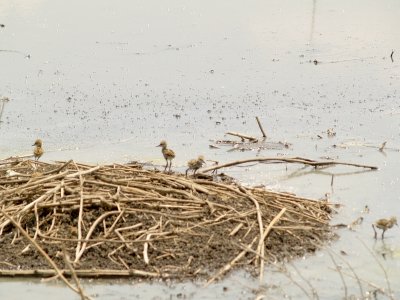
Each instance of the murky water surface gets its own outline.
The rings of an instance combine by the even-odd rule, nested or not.
[[[175,168],[182,171],[187,160],[201,153],[209,159],[225,162],[247,158],[282,155],[312,158],[331,157],[339,160],[379,166],[379,171],[368,172],[352,167],[335,167],[317,171],[298,165],[260,165],[231,168],[224,171],[250,185],[263,184],[276,190],[290,191],[306,197],[321,198],[328,192],[332,201],[342,204],[331,224],[349,223],[363,215],[364,222],[352,230],[339,230],[340,239],[314,256],[292,262],[286,275],[270,267],[262,284],[242,271],[232,273],[223,281],[204,289],[201,283],[153,283],[126,281],[84,281],[85,291],[99,299],[253,299],[257,293],[269,299],[279,299],[285,296],[296,299],[311,297],[312,284],[321,299],[337,299],[346,295],[359,295],[377,287],[389,290],[382,264],[396,298],[400,298],[400,229],[396,227],[388,231],[384,242],[374,240],[371,225],[376,219],[396,215],[400,218],[399,174],[400,84],[400,2],[396,0],[280,1],[68,1],[0,1],[0,3],[0,50],[0,97],[9,97],[10,101],[4,104],[0,127],[0,156],[31,154],[31,144],[38,136],[44,140],[46,152],[43,159],[47,161],[72,159],[94,163],[141,161],[161,166],[164,162],[156,145],[164,138],[176,152]],[[254,117],[259,115],[270,140],[292,143],[291,149],[236,152],[226,152],[230,148],[209,149],[210,140],[226,139],[225,132],[234,131],[260,136]],[[43,283],[37,280],[0,280],[0,299],[78,298],[60,283]],[[332,127],[337,135],[328,139],[326,130]],[[380,152],[377,147],[387,140],[386,151]],[[366,204],[370,209],[370,214],[361,214]],[[343,283],[335,264],[342,267]],[[353,277],[352,269],[358,276],[362,286]],[[331,188],[331,174],[336,177]]]

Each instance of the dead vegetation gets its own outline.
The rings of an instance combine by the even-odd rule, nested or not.
[[[1,206],[0,223],[0,275],[6,276],[27,275],[35,276],[72,275],[72,271],[65,257],[70,257],[74,272],[80,277],[118,276],[138,276],[156,278],[192,278],[198,276],[208,276],[208,283],[222,276],[234,266],[246,267],[263,275],[264,262],[284,261],[316,251],[317,246],[334,237],[328,223],[333,210],[329,202],[301,198],[294,195],[244,187],[222,176],[208,176],[204,174],[188,178],[181,174],[167,174],[154,170],[145,169],[138,164],[95,166],[80,164],[71,161],[52,164],[16,159],[0,161],[0,202]]]

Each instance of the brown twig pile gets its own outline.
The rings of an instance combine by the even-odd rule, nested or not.
[[[195,177],[186,178],[180,174],[168,174],[146,169],[138,164],[95,166],[79,164],[72,161],[52,164],[28,160],[9,159],[0,162],[0,275],[29,275],[50,276],[59,274],[95,277],[100,276],[140,276],[156,278],[183,278],[208,275],[210,282],[218,278],[234,266],[249,266],[263,274],[264,262],[281,261],[316,251],[316,246],[333,237],[328,223],[333,209],[327,201],[316,201],[262,189],[246,188],[238,184],[202,174]],[[66,262],[65,257],[70,257],[73,268]]]

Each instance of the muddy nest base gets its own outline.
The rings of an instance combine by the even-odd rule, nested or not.
[[[266,189],[248,188],[231,181],[222,181],[221,177],[203,175],[187,178],[181,174],[169,174],[143,168],[139,163],[92,166],[71,161],[52,164],[27,160],[10,159],[0,161],[0,276],[46,276],[75,274],[80,277],[113,277],[190,278],[207,275],[209,282],[221,277],[233,267],[248,267],[255,272],[262,274],[265,263],[289,260],[316,251],[318,246],[334,237],[329,222],[333,209],[329,202],[303,198],[290,194],[270,191]]]

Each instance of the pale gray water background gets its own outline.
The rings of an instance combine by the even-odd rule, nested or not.
[[[344,287],[328,253],[346,251],[344,258],[361,278],[387,289],[386,280],[376,260],[365,247],[371,249],[386,270],[396,298],[400,298],[400,229],[396,227],[387,232],[385,242],[373,240],[371,224],[378,218],[396,215],[400,219],[399,172],[400,94],[400,2],[396,0],[275,1],[61,1],[28,0],[24,1],[0,1],[0,43],[0,49],[19,52],[0,51],[0,95],[11,99],[4,107],[0,128],[0,157],[31,153],[33,140],[43,138],[46,151],[44,161],[73,159],[90,163],[127,162],[133,160],[163,164],[160,149],[153,147],[165,138],[177,154],[174,164],[182,171],[187,160],[201,153],[208,158],[225,162],[259,156],[302,156],[315,159],[326,156],[340,160],[379,166],[379,171],[367,172],[351,167],[336,167],[317,172],[299,165],[262,165],[233,168],[224,171],[249,185],[263,184],[276,190],[289,191],[305,197],[320,198],[329,193],[332,201],[342,204],[331,223],[350,223],[361,215],[365,221],[353,230],[339,230],[340,239],[314,256],[294,261],[294,265],[315,288],[321,299],[337,299],[345,295]],[[254,299],[259,282],[242,271],[232,273],[224,280],[205,289],[201,283],[150,283],[131,281],[84,281],[85,290],[97,299]],[[210,139],[224,139],[224,133],[230,130],[260,136],[254,116],[259,116],[271,140],[293,143],[289,150],[264,150],[260,152],[226,152],[227,148],[209,150]],[[79,299],[61,283],[42,283],[38,280],[0,279],[0,299]],[[281,273],[267,270],[261,293],[268,299],[307,298],[305,294]],[[346,276],[348,295],[361,295],[357,282]],[[291,275],[310,293],[309,288],[289,264]],[[389,149],[382,154],[377,149],[385,140]],[[337,137],[327,138],[327,128],[334,128]],[[368,215],[360,214],[366,204],[372,210]],[[336,256],[336,261],[349,273],[348,266]],[[330,185],[332,173],[336,174],[332,190]],[[332,147],[345,143],[348,148]],[[372,288],[364,284],[364,292]],[[393,49],[394,62],[389,58]],[[320,61],[316,66],[309,61]]]

